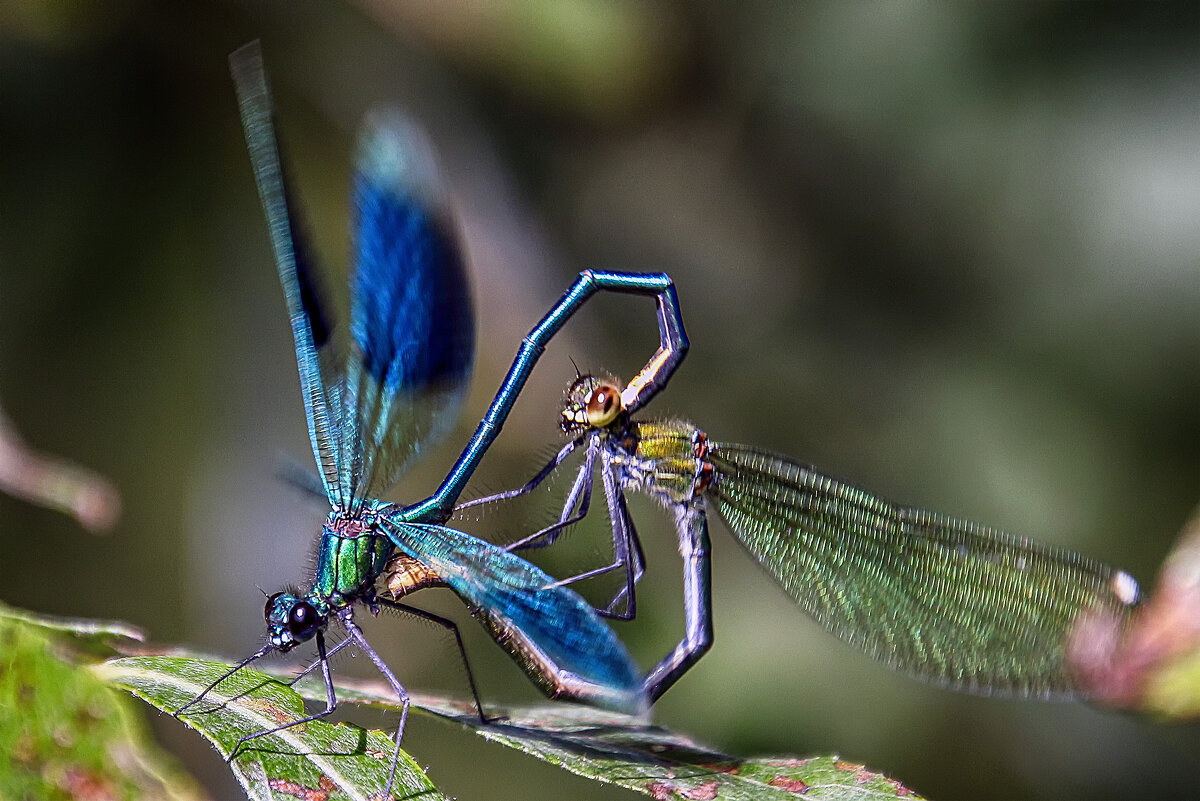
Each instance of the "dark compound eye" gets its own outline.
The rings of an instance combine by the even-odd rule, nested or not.
[[[272,595],[266,601],[264,612],[264,617],[268,620],[270,620],[275,609],[278,599],[286,593],[280,592]]]
[[[287,630],[296,640],[303,641],[312,637],[319,626],[320,621],[318,613],[312,605],[306,601],[300,601],[294,605],[288,614],[287,625]]]
[[[616,387],[604,383],[592,390],[587,400],[585,408],[588,423],[594,427],[603,428],[615,421],[623,409],[620,393]]]

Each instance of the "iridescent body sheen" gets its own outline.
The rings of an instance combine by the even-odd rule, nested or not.
[[[606,290],[655,297],[661,345],[636,381],[627,402],[636,407],[651,399],[681,361],[688,347],[672,283],[667,276],[586,271],[524,340],[509,373],[471,440],[434,495],[408,506],[377,500],[421,449],[438,437],[455,417],[473,361],[474,329],[468,284],[427,143],[411,123],[393,110],[369,114],[361,137],[353,192],[356,230],[348,342],[338,343],[330,311],[323,305],[313,253],[306,243],[278,151],[270,93],[257,42],[230,57],[245,131],[289,312],[312,448],[331,510],[319,537],[317,567],[308,589],[271,595],[265,609],[268,643],[225,676],[268,653],[315,640],[328,702],[320,713],[242,738],[230,759],[250,740],[329,714],[337,705],[327,656],[352,642],[381,670],[403,705],[399,732],[403,733],[409,702],[403,687],[366,641],[352,616],[356,604],[394,606],[457,631],[454,623],[398,602],[400,597],[423,587],[447,586],[457,593],[494,637],[514,654],[540,687],[558,697],[639,713],[647,705],[637,672],[620,641],[584,600],[537,568],[505,550],[439,524],[450,517],[459,494],[498,433],[546,343],[593,294]],[[398,551],[421,578],[383,598],[375,587],[389,559]],[[323,633],[332,618],[348,631],[346,639],[327,650]],[[399,733],[388,785],[390,791],[399,751]]]

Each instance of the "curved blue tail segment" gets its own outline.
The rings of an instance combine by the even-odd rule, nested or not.
[[[660,338],[660,347],[628,386],[623,401],[626,408],[632,412],[648,403],[666,383],[685,357],[689,347],[673,282],[666,273],[646,274],[585,270],[560,299],[525,338],[501,386],[467,446],[434,494],[422,502],[406,507],[403,517],[412,522],[438,522],[446,520],[452,513],[455,503],[487,450],[498,435],[534,367],[548,343],[574,314],[594,295],[601,291],[648,296],[655,298]]]
[[[386,518],[385,530],[400,550],[427,565],[469,604],[500,645],[510,651],[533,680],[553,697],[568,698],[636,714],[648,708],[639,671],[617,636],[582,597],[565,587],[551,586],[555,580],[534,565],[489,543],[448,527],[410,524]]]

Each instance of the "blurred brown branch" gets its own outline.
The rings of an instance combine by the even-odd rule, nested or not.
[[[120,497],[115,487],[106,479],[95,472],[62,459],[42,454],[28,448],[8,418],[0,410],[0,490],[42,506],[71,514],[89,531],[102,534],[114,525],[120,514]]]

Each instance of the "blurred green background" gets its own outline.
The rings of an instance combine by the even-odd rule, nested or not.
[[[307,213],[338,286],[347,264],[346,200],[356,122],[373,102],[398,102],[425,124],[440,152],[471,264],[479,321],[479,365],[462,425],[397,487],[396,499],[421,499],[436,485],[492,395],[521,337],[583,267],[669,271],[676,280],[694,349],[653,412],[686,416],[717,437],[783,451],[883,494],[1083,551],[1127,568],[1147,586],[1200,490],[1200,12],[1194,4],[647,3],[564,0],[155,3],[51,1],[0,5],[0,401],[31,444],[98,469],[120,485],[126,514],[109,537],[91,537],[63,516],[0,496],[0,598],[37,611],[130,620],[154,635],[239,658],[260,644],[262,593],[303,579],[323,508],[275,478],[281,462],[310,460],[286,318],[227,74],[227,53],[261,36]],[[1200,732],[1074,705],[1025,703],[955,695],[892,674],[809,623],[717,524],[714,530],[716,646],[657,706],[655,720],[733,754],[837,754],[885,772],[932,798],[1194,798]],[[479,494],[520,484],[559,443],[553,418],[573,364],[630,376],[657,345],[651,302],[607,298],[592,304],[551,348],[475,484]],[[469,734],[418,718],[404,743],[447,794],[466,799],[633,798],[482,743]],[[652,567],[639,592],[640,621],[618,627],[646,665],[674,644],[681,629],[679,567],[670,528],[651,504],[634,504]],[[371,622],[372,638],[409,688],[466,692],[452,645],[437,629],[397,618]],[[486,699],[525,702],[537,695],[469,620],[464,628]],[[564,483],[464,526],[501,542],[550,521]],[[157,720],[158,735],[223,799],[239,793],[213,751],[171,719]],[[540,562],[554,573],[599,564],[608,547],[600,517]],[[431,592],[427,607],[467,619],[456,600]],[[366,713],[355,720],[392,727],[392,718]],[[355,658],[337,668],[370,675]]]

